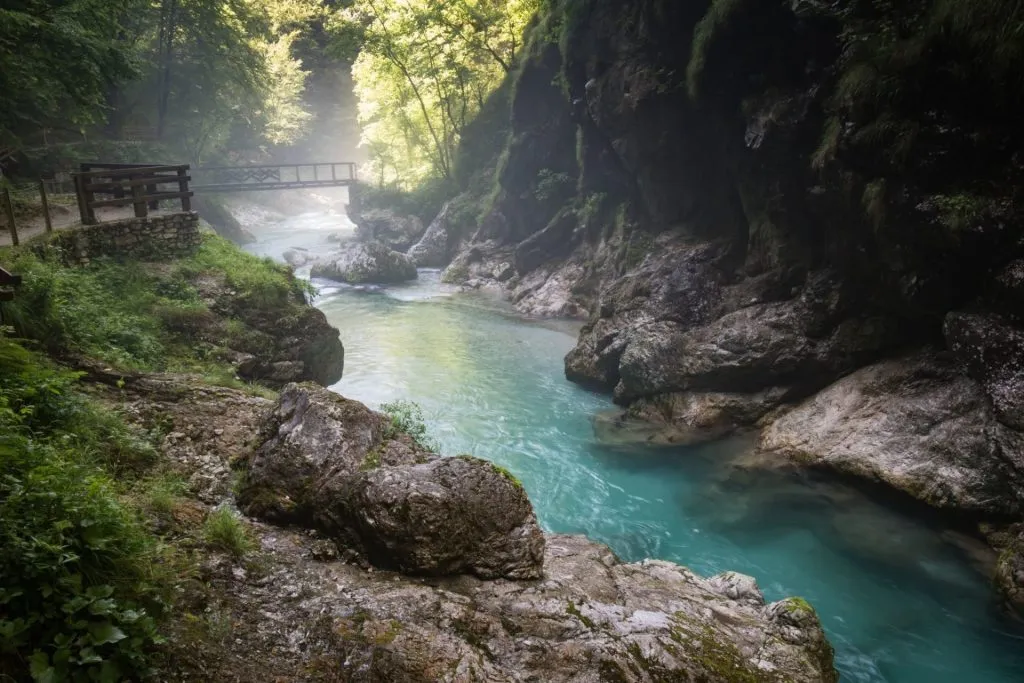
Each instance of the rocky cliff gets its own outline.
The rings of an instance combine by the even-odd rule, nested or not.
[[[637,432],[659,442],[690,442],[769,423],[761,447],[774,457],[841,470],[895,487],[932,505],[999,521],[1019,517],[1024,503],[1024,445],[1019,405],[1024,364],[1021,214],[1018,208],[1024,136],[1013,118],[1013,104],[1022,94],[1022,10],[997,3],[712,0],[703,2],[564,0],[549,2],[533,27],[524,59],[496,99],[508,102],[507,117],[490,116],[464,141],[463,174],[478,179],[441,216],[464,241],[446,274],[447,279],[504,290],[524,313],[582,316],[588,320],[565,366],[569,379],[613,394],[625,411],[601,427],[610,431],[639,419],[661,427]]]

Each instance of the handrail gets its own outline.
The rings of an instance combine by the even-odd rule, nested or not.
[[[133,205],[136,218],[147,218],[149,209],[157,209],[160,200],[180,199],[182,211],[190,211],[193,192],[189,190],[189,165],[132,165],[87,163],[81,165],[81,171],[72,174],[75,186],[82,223],[88,225],[97,224],[95,208]],[[175,184],[178,191],[158,191],[158,185]],[[97,199],[96,194],[113,195],[112,199]],[[102,166],[108,167],[103,170],[90,170]],[[109,182],[89,182],[97,179]]]

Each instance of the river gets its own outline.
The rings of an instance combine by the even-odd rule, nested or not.
[[[816,607],[833,646],[843,681],[871,683],[1018,683],[1024,679],[1024,629],[1001,610],[985,573],[991,558],[978,542],[842,484],[813,476],[750,470],[737,465],[737,458],[750,450],[750,439],[737,438],[705,446],[651,451],[605,447],[594,439],[589,416],[611,407],[610,398],[585,391],[563,379],[562,358],[574,344],[574,323],[523,320],[490,296],[459,293],[440,283],[437,272],[424,271],[415,284],[368,291],[322,282],[317,304],[341,333],[346,352],[344,378],[331,389],[375,407],[394,399],[409,399],[421,405],[431,433],[446,454],[471,453],[507,467],[523,481],[546,531],[583,534],[609,545],[626,562],[651,557],[674,561],[707,575],[731,569],[754,576],[769,600],[800,594]],[[257,211],[245,219],[259,240],[250,250],[279,259],[286,248],[298,246],[320,253],[329,249],[327,234],[351,228],[342,216],[313,213],[273,221]]]

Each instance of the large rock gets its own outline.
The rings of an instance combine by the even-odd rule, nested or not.
[[[352,284],[375,283],[387,284],[409,281],[417,278],[416,264],[410,257],[377,242],[353,242],[342,246],[340,250],[332,253],[315,262],[311,271],[312,277],[322,277]]]
[[[296,523],[318,528],[348,550],[375,565],[415,574],[442,575],[469,571],[485,578],[539,578],[544,541],[529,501],[521,486],[502,470],[484,461],[471,458],[442,459],[421,449],[410,437],[395,432],[390,420],[358,403],[311,385],[291,385],[285,388],[260,432],[260,444],[248,460],[238,499],[246,513],[277,522]]]
[[[954,312],[947,315],[944,324],[944,331],[948,347],[966,369],[969,375],[980,383],[991,401],[997,416],[1003,423],[1015,429],[1024,430],[1024,332],[999,315]]]
[[[981,386],[959,372],[955,363],[941,355],[925,353],[864,367],[828,387],[770,425],[762,434],[760,449],[778,456],[887,484],[936,507],[981,514],[1018,515],[1024,507],[1024,436],[999,422]]]
[[[692,445],[721,438],[739,429],[755,424],[785,400],[788,392],[782,388],[773,388],[753,393],[702,392],[661,394],[650,398],[643,398],[632,402],[627,410],[597,415],[593,422],[596,436],[603,443],[610,445]]]
[[[214,345],[209,354],[234,363],[239,378],[278,387],[293,382],[311,381],[327,386],[341,379],[344,368],[344,348],[338,330],[329,324],[323,312],[308,303],[298,287],[284,300],[269,306],[242,296],[222,275],[209,273],[193,280],[193,286],[214,315],[203,322],[201,329],[193,330],[191,336],[202,343]],[[167,325],[184,324],[187,320],[166,320]]]
[[[414,261],[417,267],[432,268],[441,268],[448,264],[452,254],[452,247],[449,229],[449,221],[452,208],[452,202],[448,202],[429,226],[419,241],[409,248],[407,253]]]
[[[484,578],[532,579],[541,577],[544,541],[529,500],[521,485],[486,461],[465,457],[436,459],[422,465],[375,468],[345,482],[342,489],[325,493],[323,502],[332,504],[318,513],[332,526],[350,531],[352,540],[373,564],[407,573],[440,575],[470,572]]]
[[[404,252],[417,242],[424,233],[424,226],[418,217],[398,214],[388,209],[373,209],[362,212],[355,218],[356,227],[355,236],[357,240],[368,242],[377,241],[394,250]]]

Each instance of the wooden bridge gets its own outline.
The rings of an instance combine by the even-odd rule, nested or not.
[[[82,223],[88,225],[97,224],[96,208],[133,206],[136,217],[147,217],[149,210],[157,210],[161,201],[180,200],[182,212],[191,210],[191,198],[196,193],[213,193],[335,187],[349,187],[351,198],[358,180],[356,164],[349,162],[327,162],[323,163],[201,167],[192,168],[188,165],[122,164],[82,163],[78,173],[72,174]]]

